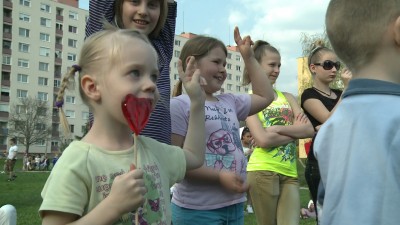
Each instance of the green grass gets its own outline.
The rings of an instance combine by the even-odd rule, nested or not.
[[[0,206],[7,204],[11,204],[16,207],[18,216],[17,223],[19,225],[35,225],[42,224],[38,212],[38,210],[42,200],[40,194],[46,180],[49,175],[49,172],[21,172],[22,164],[20,158],[17,162],[15,169],[17,177],[15,181],[9,182],[7,180],[8,176],[4,174],[0,174]],[[300,192],[301,202],[301,206],[305,207],[310,199],[308,189],[301,189]],[[254,214],[247,214],[245,217],[245,225],[257,225]],[[304,174],[304,168],[299,164],[299,171],[300,185],[305,188]],[[300,219],[300,225],[312,225],[316,224],[314,219]],[[0,162],[0,170],[2,171],[4,163],[4,158]]]

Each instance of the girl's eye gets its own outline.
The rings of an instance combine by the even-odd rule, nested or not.
[[[131,76],[135,78],[140,77],[140,74],[138,70],[132,70],[130,73]]]
[[[156,74],[152,74],[150,77],[153,82],[156,83],[158,79],[159,76]]]
[[[160,2],[158,1],[152,1],[150,2],[149,2],[148,6],[150,7],[148,8],[154,9],[159,8],[160,4]]]

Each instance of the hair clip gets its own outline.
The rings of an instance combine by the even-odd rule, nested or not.
[[[63,100],[59,101],[55,101],[57,102],[55,104],[57,108],[61,108],[63,105]]]
[[[72,66],[76,71],[80,72],[81,71],[81,67],[78,65],[72,65]]]

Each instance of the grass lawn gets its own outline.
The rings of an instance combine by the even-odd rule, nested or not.
[[[15,206],[17,210],[18,219],[17,222],[18,225],[37,225],[42,224],[38,214],[38,209],[42,201],[40,193],[49,174],[49,172],[21,172],[22,164],[20,158],[17,162],[15,169],[17,177],[15,181],[10,182],[6,181],[8,177],[4,174],[0,174],[0,206],[7,204],[11,204]],[[303,207],[307,206],[309,199],[309,194],[307,189],[300,189],[301,205]],[[248,214],[245,218],[245,225],[257,225],[254,214]],[[300,185],[305,188],[305,184],[303,172],[304,170],[300,163],[298,164],[299,170]],[[315,225],[315,220],[313,219],[300,219],[300,225]],[[0,162],[0,171],[2,171],[4,164],[4,158]]]

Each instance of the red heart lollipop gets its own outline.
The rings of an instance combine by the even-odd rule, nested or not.
[[[128,122],[129,125],[131,129],[135,134],[135,135],[139,135],[147,123],[151,112],[152,110],[152,100],[148,98],[137,98],[133,95],[132,94],[128,94],[122,103],[122,110],[125,118]]]

